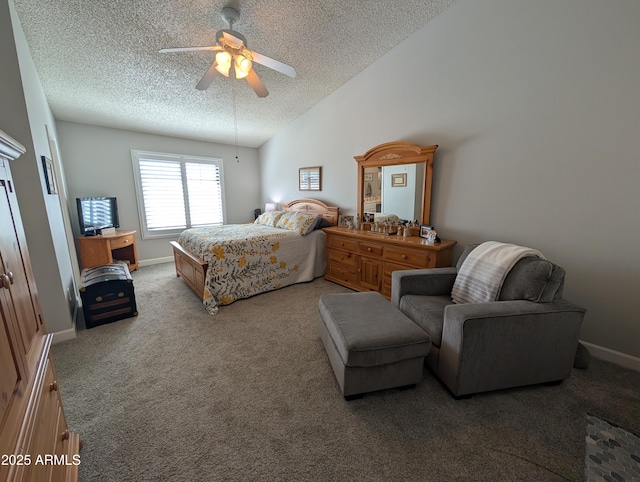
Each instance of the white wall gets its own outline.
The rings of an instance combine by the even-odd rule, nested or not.
[[[143,240],[140,235],[141,231],[135,192],[131,154],[131,149],[167,153],[223,158],[227,223],[245,223],[253,220],[253,210],[264,205],[260,200],[258,158],[257,149],[240,147],[238,151],[239,162],[235,162],[235,146],[204,142],[67,122],[58,120],[59,145],[67,178],[70,208],[76,234],[79,234],[75,201],[76,197],[101,196],[117,196],[121,229],[130,229],[138,231],[136,240],[138,256],[142,263],[173,256],[169,241],[178,237]]]
[[[459,0],[437,18],[283,130],[260,148],[263,200],[297,198],[297,166],[323,165],[322,200],[341,206],[343,213],[356,214],[356,164],[353,158],[380,143],[398,140],[440,145],[435,155],[432,222],[441,237],[458,240],[457,254],[465,244],[491,239],[533,246],[567,270],[565,297],[588,308],[581,336],[583,340],[632,357],[640,357],[640,327],[636,302],[640,263],[636,254],[640,240],[638,182],[640,175],[637,140],[640,123],[640,3],[635,0],[536,0]]]
[[[56,133],[54,120],[45,97],[37,72],[31,58],[21,26],[10,1],[4,0],[0,3],[2,11],[0,17],[3,73],[0,79],[0,99],[3,107],[0,111],[0,124],[3,130],[27,147],[27,152],[11,165],[20,210],[47,332],[56,333],[56,341],[75,337],[74,316],[78,301],[73,269],[59,196],[47,194],[41,159],[43,155],[53,159],[49,144],[49,139],[55,140]]]

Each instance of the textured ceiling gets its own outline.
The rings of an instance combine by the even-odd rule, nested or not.
[[[278,131],[346,82],[452,4],[456,0],[311,0],[307,1],[275,0],[13,0],[49,103],[56,119],[245,146],[258,147]],[[195,85],[213,61],[213,51],[158,53],[159,48],[215,45],[215,31],[228,27],[219,15],[224,6],[232,6],[240,12],[240,18],[233,28],[247,37],[247,48],[296,67],[297,77],[291,78],[260,65],[253,64],[270,95],[259,99],[246,82],[217,76],[207,91],[196,90]]]

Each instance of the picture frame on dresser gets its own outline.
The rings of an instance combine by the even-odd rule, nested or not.
[[[420,228],[419,232],[419,236],[422,238],[426,238],[429,236],[429,232],[433,230],[433,226],[427,225],[421,225]]]

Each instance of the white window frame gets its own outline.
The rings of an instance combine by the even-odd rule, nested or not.
[[[183,231],[191,227],[190,220],[188,197],[187,182],[185,175],[185,163],[189,162],[194,163],[199,163],[214,164],[218,166],[220,178],[220,188],[223,220],[222,224],[226,224],[226,201],[224,187],[223,159],[219,158],[213,158],[185,155],[171,154],[137,150],[131,150],[136,195],[141,231],[142,239],[154,239],[159,238],[174,237],[178,235]],[[167,229],[158,229],[150,230],[148,229],[144,202],[139,162],[141,158],[143,159],[163,161],[179,161],[181,165],[181,176],[185,201],[185,215],[187,222],[187,228]]]

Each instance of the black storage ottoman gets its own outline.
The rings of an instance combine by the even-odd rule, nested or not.
[[[133,280],[126,264],[112,263],[84,269],[81,274],[80,292],[86,327],[91,328],[108,323],[138,315],[134,290]]]

